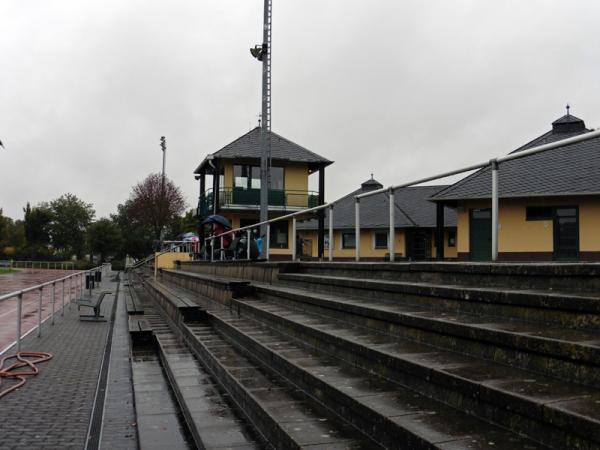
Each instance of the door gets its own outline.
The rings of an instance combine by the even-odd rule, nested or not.
[[[470,259],[473,261],[491,261],[492,234],[491,211],[490,207],[483,209],[470,209],[470,224],[469,228],[470,234]]]
[[[431,239],[431,230],[427,229],[406,229],[406,246],[408,259],[418,261],[427,260],[431,258],[431,248],[432,244]]]
[[[577,261],[579,258],[579,236],[578,207],[556,207],[554,217],[554,251],[553,256],[555,261]]]

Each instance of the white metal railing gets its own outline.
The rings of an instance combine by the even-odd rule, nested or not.
[[[496,261],[498,256],[498,173],[501,163],[538,153],[595,138],[600,136],[600,130],[594,131],[551,143],[514,153],[501,157],[494,158],[488,161],[417,180],[359,194],[355,196],[355,260],[360,261],[360,199],[387,192],[390,196],[389,206],[390,210],[389,215],[390,216],[388,245],[390,257],[390,262],[394,260],[395,245],[394,240],[394,192],[401,188],[413,186],[486,167],[490,167],[492,190],[491,196],[492,208],[492,260]]]
[[[327,203],[321,205],[292,213],[247,226],[226,231],[220,234],[207,237],[203,240],[205,244],[210,241],[211,246],[210,261],[214,263],[215,239],[220,238],[220,260],[225,260],[224,245],[224,236],[245,231],[246,231],[246,255],[248,260],[251,259],[251,233],[252,229],[259,228],[266,224],[266,230],[265,239],[262,245],[264,257],[268,262],[270,255],[270,224],[276,222],[292,218],[292,260],[296,260],[297,249],[296,246],[296,234],[297,216],[303,215],[329,208],[329,236],[328,257],[329,261],[333,261],[333,204]],[[205,254],[205,260],[209,256]]]
[[[70,261],[65,261],[61,262],[55,261],[25,261],[7,260],[7,267],[15,269],[32,269],[39,268],[37,269],[70,270],[74,270],[74,262]]]
[[[49,318],[53,326],[54,324],[56,297],[56,285],[60,284],[62,288],[61,316],[64,316],[65,298],[65,283],[69,281],[69,286],[68,290],[69,294],[68,304],[70,305],[74,298],[77,298],[78,293],[83,297],[84,285],[84,276],[99,271],[103,271],[111,266],[109,262],[92,269],[81,271],[53,280],[17,291],[5,294],[0,296],[0,303],[15,297],[17,301],[16,341],[12,343],[0,351],[0,356],[16,343],[16,353],[20,352],[22,335],[22,307],[24,294],[32,292],[39,291],[38,303],[37,332],[38,337],[41,337],[42,314],[42,298],[44,288],[52,286],[51,314]],[[73,296],[73,283],[75,286],[75,292]],[[29,330],[26,334],[35,329]]]

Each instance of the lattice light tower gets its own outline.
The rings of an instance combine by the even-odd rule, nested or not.
[[[268,194],[270,190],[271,182],[270,176],[271,156],[271,55],[272,21],[272,0],[264,0],[264,10],[263,41],[262,45],[257,45],[250,50],[253,57],[262,62],[262,110],[261,133],[261,181],[260,204],[260,222],[268,221]],[[266,234],[266,226],[261,226],[261,235]]]

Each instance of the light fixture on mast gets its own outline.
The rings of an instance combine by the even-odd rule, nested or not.
[[[264,222],[268,220],[268,193],[270,189],[270,180],[271,144],[270,134],[271,126],[271,41],[272,19],[272,0],[264,0],[264,12],[263,43],[255,46],[249,50],[253,57],[262,62],[263,69],[262,78],[262,122],[260,127],[261,133],[261,180],[260,203],[260,222]],[[262,237],[266,234],[266,225],[262,225],[260,233]]]

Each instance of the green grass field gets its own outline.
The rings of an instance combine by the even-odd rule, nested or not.
[[[17,271],[15,269],[5,268],[0,268],[0,274],[13,273]]]

